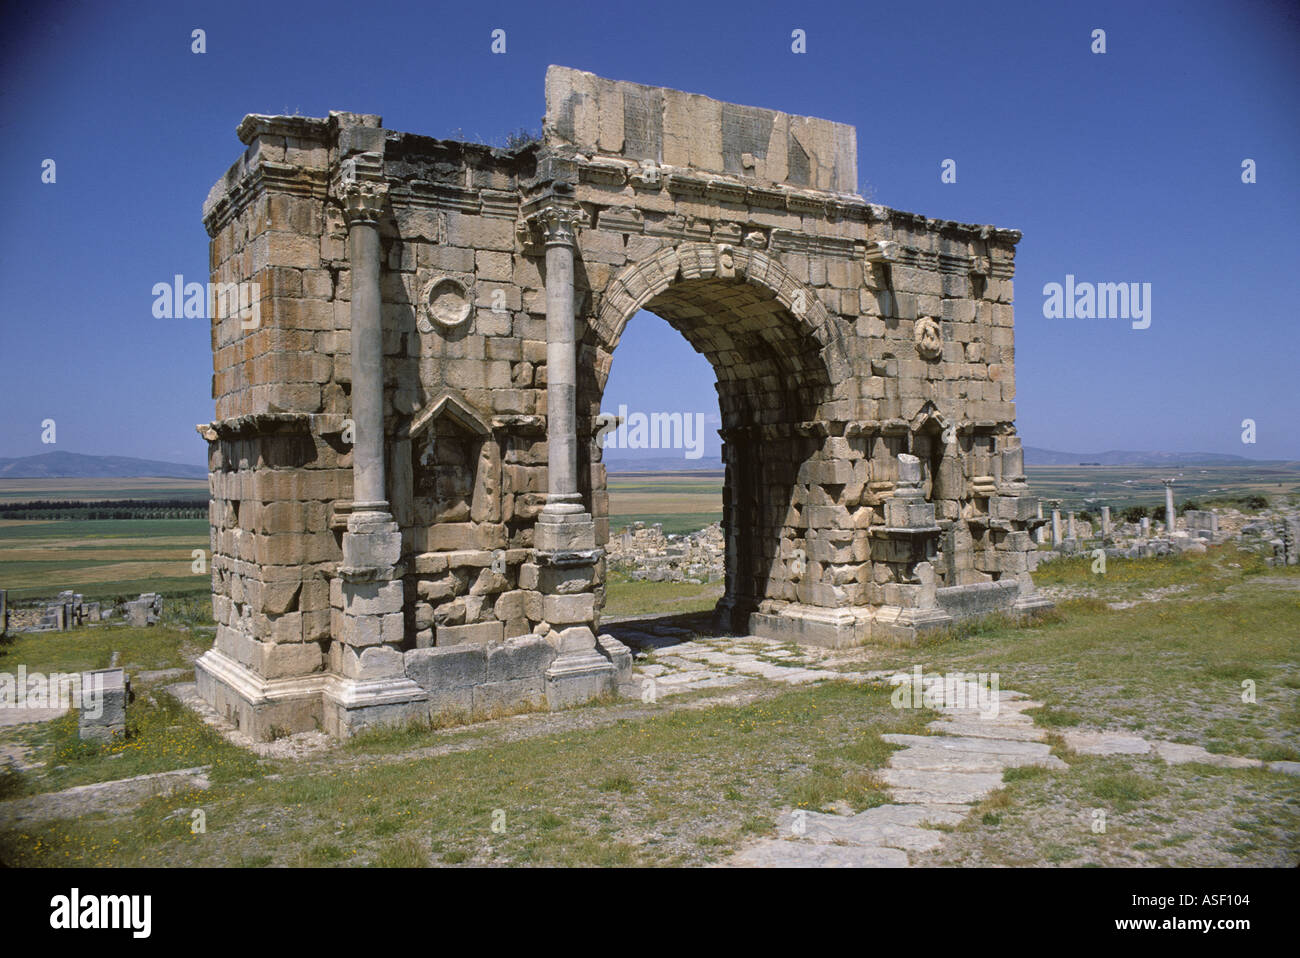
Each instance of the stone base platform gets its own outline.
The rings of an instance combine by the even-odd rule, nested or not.
[[[1017,618],[1032,617],[1053,608],[1051,600],[1036,593],[1022,594],[1017,580],[1007,580],[936,589],[934,605],[924,608],[888,606],[832,609],[793,604],[772,613],[754,612],[748,619],[750,633],[759,637],[827,648],[843,648],[867,644],[908,646],[914,644],[923,633],[993,614],[1006,614]]]
[[[631,681],[632,657],[627,647],[610,636],[600,635],[595,651],[581,661],[557,659],[557,651],[545,638],[529,635],[491,643],[474,643],[410,650],[403,653],[405,675],[366,680],[349,680],[335,673],[322,672],[295,678],[267,680],[216,649],[208,651],[195,663],[198,695],[240,732],[258,742],[301,732],[320,730],[344,739],[367,727],[437,720],[444,717],[487,718],[531,708],[561,709],[617,693],[620,685]]]

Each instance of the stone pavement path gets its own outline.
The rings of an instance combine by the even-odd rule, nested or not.
[[[1169,764],[1199,763],[1224,768],[1262,768],[1275,772],[1292,775],[1300,775],[1300,762],[1288,761],[1267,761],[1244,757],[1213,753],[1200,746],[1157,740],[1152,742],[1130,733],[1080,730],[1067,730],[1062,733],[1065,744],[1073,751],[1084,755],[1155,754]]]
[[[908,852],[928,851],[941,845],[945,833],[934,826],[955,826],[971,811],[971,806],[1002,786],[1003,770],[1031,764],[1056,769],[1067,767],[1043,741],[1047,732],[1034,726],[1024,711],[1041,705],[1014,691],[984,692],[984,710],[970,707],[979,692],[974,681],[947,686],[935,684],[932,694],[945,703],[939,710],[945,715],[929,725],[932,735],[884,734],[885,741],[905,747],[893,754],[878,777],[889,787],[895,804],[882,805],[851,816],[801,810],[785,811],[777,821],[779,837],[762,841],[735,854],[726,864],[747,867],[908,867]],[[996,694],[997,709],[990,707]]]
[[[824,663],[833,656],[830,650],[808,647],[797,647],[753,636],[719,637],[699,637],[693,629],[662,619],[628,619],[603,623],[601,631],[612,635],[639,654],[634,670],[634,683],[637,694],[652,681],[656,697],[706,689],[731,687],[756,679],[795,685],[828,680],[863,681],[892,674],[888,672],[854,672],[828,668]],[[646,661],[644,655],[653,655],[652,660]]]
[[[849,816],[802,810],[784,811],[777,823],[779,837],[762,841],[735,854],[726,864],[744,867],[908,867],[908,853],[932,850],[942,844],[944,832],[934,826],[954,826],[964,819],[974,805],[1002,786],[1005,769],[1030,764],[1058,770],[1069,767],[1045,745],[1046,730],[1036,727],[1024,711],[1042,705],[1015,691],[999,691],[997,712],[969,707],[977,690],[972,682],[946,689],[966,697],[939,709],[945,716],[929,724],[931,735],[884,734],[882,739],[905,748],[893,753],[879,777],[889,788],[894,802]],[[1086,755],[1155,754],[1170,764],[1193,762],[1232,768],[1262,767],[1283,774],[1300,775],[1300,762],[1276,762],[1210,753],[1202,747],[1162,741],[1150,742],[1129,733],[1067,729],[1062,736],[1069,749]],[[942,701],[941,686],[935,685],[934,694]]]

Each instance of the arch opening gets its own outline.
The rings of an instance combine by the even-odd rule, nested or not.
[[[804,511],[808,504],[796,494],[800,467],[819,452],[822,440],[806,428],[835,390],[822,349],[770,287],[714,276],[680,279],[644,301],[639,307],[663,319],[707,360],[714,376],[721,426],[723,479],[722,526],[725,553],[723,594],[712,618],[716,631],[749,632],[749,615],[766,607],[800,599],[791,582],[791,563],[797,572],[804,560]],[[594,361],[579,363],[578,416],[595,435],[602,399],[627,316],[607,340],[590,331],[583,344]],[[580,473],[588,479],[587,493],[598,517],[607,506],[607,479],[601,445],[594,440],[586,450],[588,461]],[[610,531],[607,516],[600,532],[607,540]]]

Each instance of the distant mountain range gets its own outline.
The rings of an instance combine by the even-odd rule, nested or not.
[[[32,456],[13,458],[0,458],[0,478],[129,478],[142,477],[206,479],[208,475],[206,467],[140,459],[130,457],[85,455],[65,452],[52,452]]]
[[[1110,466],[1142,466],[1155,467],[1164,466],[1221,465],[1256,462],[1260,461],[1236,455],[1196,452],[1185,453],[1122,451],[1110,451],[1099,453],[1084,453],[1064,452],[1024,446],[1025,464],[1043,466],[1064,466],[1086,464]]]

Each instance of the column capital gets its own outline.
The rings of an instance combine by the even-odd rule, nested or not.
[[[349,227],[358,224],[376,224],[381,216],[388,189],[382,170],[382,155],[375,153],[362,153],[342,161],[335,191],[341,203]]]
[[[540,242],[548,247],[558,245],[570,247],[575,246],[577,230],[589,226],[589,219],[585,211],[574,202],[561,200],[554,197],[548,197],[526,212],[516,228],[525,243]]]

